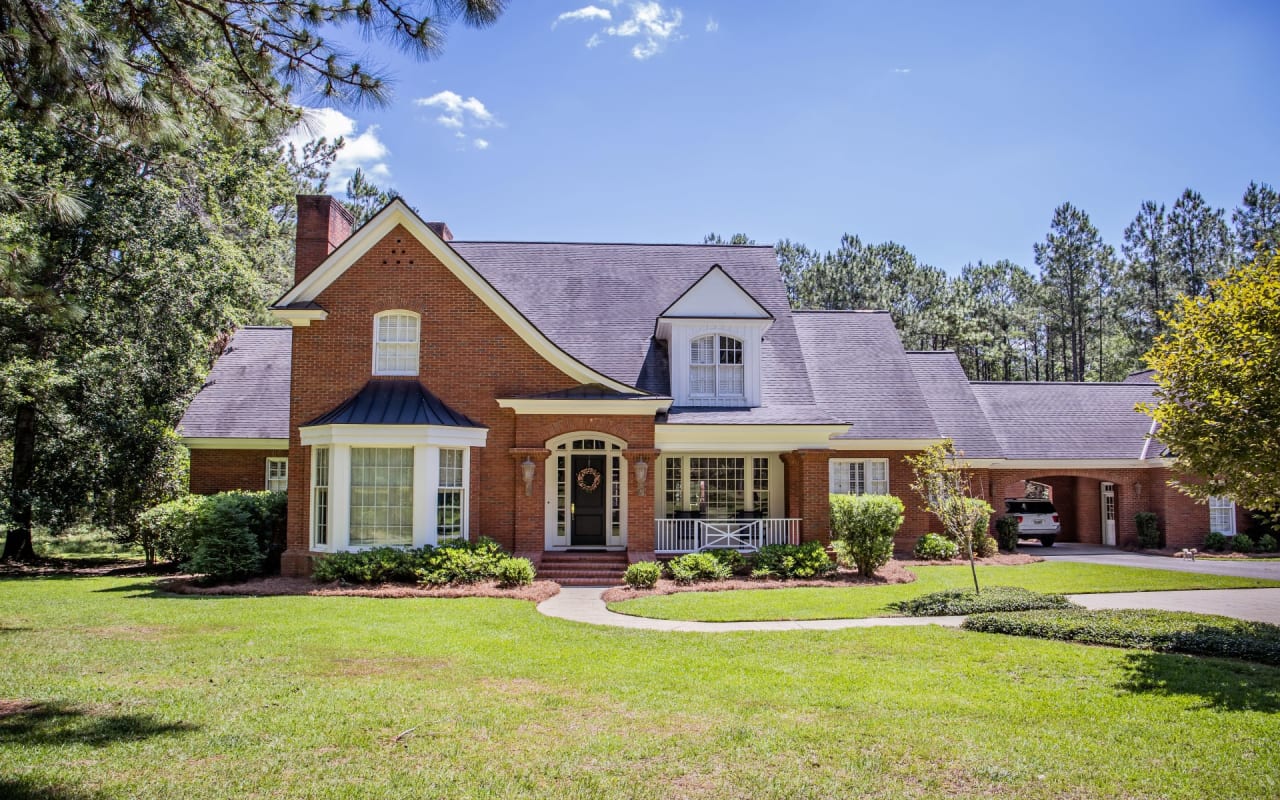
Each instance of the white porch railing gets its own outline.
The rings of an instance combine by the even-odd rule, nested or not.
[[[800,518],[765,518],[759,519],[656,519],[655,551],[661,553],[684,553],[712,549],[733,549],[741,551],[756,551],[767,544],[798,544],[800,540]]]

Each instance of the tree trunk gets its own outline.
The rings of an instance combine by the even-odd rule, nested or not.
[[[7,533],[3,555],[0,560],[34,561],[35,557],[32,541],[32,509],[31,492],[35,464],[36,406],[29,402],[18,406],[14,417],[13,454],[9,502],[10,508],[11,524]]]

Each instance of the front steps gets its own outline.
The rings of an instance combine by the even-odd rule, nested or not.
[[[562,586],[612,586],[622,584],[622,577],[629,563],[627,552],[593,551],[567,551],[563,552],[543,552],[536,578],[555,581]]]

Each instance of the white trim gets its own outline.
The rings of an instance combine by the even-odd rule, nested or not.
[[[848,425],[721,425],[664,423],[655,426],[655,447],[665,452],[695,453],[702,452],[731,452],[735,453],[803,449],[830,449],[832,436],[848,431]]]
[[[566,483],[571,482],[572,459],[573,455],[602,455],[606,457],[606,467],[601,489],[605,493],[605,549],[625,550],[628,539],[628,527],[630,463],[625,454],[628,442],[615,436],[596,431],[583,430],[559,435],[548,440],[544,445],[551,453],[542,464],[544,479],[544,549],[550,551],[572,550],[572,519],[567,517],[565,535],[559,536],[558,521],[556,459],[561,456],[568,459],[566,467]],[[612,536],[612,478],[608,459],[615,456],[620,457],[620,537]],[[572,448],[572,441],[581,439],[602,440],[611,447],[603,450],[577,450]],[[571,499],[572,489],[566,485],[566,499]],[[653,482],[652,471],[647,482]],[[564,450],[557,449],[562,445],[566,446]]]
[[[887,495],[891,493],[890,476],[890,460],[886,458],[830,458],[828,462],[828,493],[833,494],[842,494]],[[850,492],[836,492],[837,469],[841,466],[847,466],[854,464],[863,464],[863,493],[854,493],[850,484]],[[884,475],[883,484],[884,492],[873,491],[873,479],[869,467],[873,463],[883,465]]]
[[[593,370],[560,348],[535,326],[468,263],[432,231],[405,203],[402,198],[396,198],[337,248],[314,270],[305,277],[278,301],[272,313],[295,314],[282,307],[295,303],[313,301],[354,263],[398,226],[402,226],[519,336],[546,360],[565,374],[581,383],[601,383],[617,391],[634,392],[639,390]]]
[[[690,472],[688,465],[690,458],[744,458],[744,496],[752,496],[751,506],[755,507],[753,458],[766,458],[769,464],[768,487],[768,502],[771,515],[770,519],[778,518],[785,510],[786,469],[779,452],[741,450],[710,452],[705,451],[693,452],[663,450],[657,458],[651,473],[653,483],[655,519],[666,513],[667,491],[667,458],[678,459],[681,463],[681,496],[686,506],[691,496]]]
[[[322,309],[302,309],[272,308],[268,310],[274,319],[289,322],[292,327],[308,327],[312,321],[322,321],[328,318],[328,312]]]
[[[1213,526],[1213,518],[1215,507],[1218,511],[1229,510],[1229,530],[1217,530],[1225,536],[1235,536],[1237,532],[1237,514],[1235,502],[1226,497],[1218,496],[1210,496],[1206,502],[1208,510],[1208,522],[1210,531],[1215,530]]]
[[[289,450],[289,438],[245,438],[223,437],[182,437],[180,442],[190,450]]]
[[[391,446],[409,447],[419,445],[451,447],[482,447],[486,445],[488,429],[482,428],[428,425],[369,425],[335,424],[300,428],[301,444],[305,446],[320,445]]]
[[[421,354],[421,315],[409,309],[396,308],[382,311],[373,315],[372,357],[371,374],[375,376],[418,376]],[[380,371],[378,367],[379,333],[379,324],[382,318],[392,316],[409,316],[413,318],[415,323],[414,352],[414,362],[412,370],[406,371]],[[387,342],[383,344],[407,344],[407,342],[397,343]]]
[[[573,399],[503,398],[498,398],[496,402],[500,408],[510,408],[520,415],[630,415],[651,416],[668,409],[672,403],[671,398],[597,399],[593,400]]]
[[[744,319],[768,319],[771,323],[775,317],[717,263],[710,268],[674,301],[660,313],[659,318],[686,318],[705,317]],[[728,301],[731,295],[736,295],[736,309],[728,308],[729,313],[720,313],[732,304]]]

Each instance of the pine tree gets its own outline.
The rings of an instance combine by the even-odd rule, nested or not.
[[[1280,251],[1280,193],[1265,183],[1250,182],[1243,197],[1241,206],[1234,211],[1232,217],[1238,251],[1238,258],[1241,263],[1247,263],[1259,256]]]

